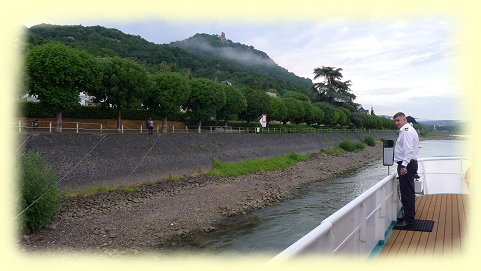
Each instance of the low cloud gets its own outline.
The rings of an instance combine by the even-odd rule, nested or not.
[[[199,40],[191,40],[187,42],[181,43],[183,47],[195,49],[199,50],[227,59],[232,60],[244,65],[267,66],[275,66],[276,64],[273,60],[269,58],[265,58],[254,53],[249,51],[245,51],[241,49],[229,47],[214,47],[210,45],[207,41]]]

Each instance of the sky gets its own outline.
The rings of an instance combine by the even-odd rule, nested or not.
[[[320,20],[279,22],[279,21],[262,22],[209,20],[201,21],[146,19],[142,21],[72,21],[53,24],[80,24],[84,26],[99,25],[120,30],[126,33],[140,36],[149,41],[160,44],[186,39],[197,33],[219,34],[224,31],[227,39],[254,47],[266,53],[278,64],[299,76],[313,79],[313,71],[315,67],[327,66],[342,68],[343,79],[352,81],[351,91],[357,96],[355,102],[359,103],[366,109],[373,109],[376,114],[392,116],[399,110],[420,120],[461,119],[460,109],[463,94],[457,82],[455,56],[459,47],[455,38],[455,22],[443,17],[418,18],[364,19],[360,20],[336,18],[332,17]]]

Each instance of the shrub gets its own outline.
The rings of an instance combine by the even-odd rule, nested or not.
[[[366,145],[371,146],[375,146],[375,141],[374,137],[370,136],[366,137],[361,141],[364,142]]]
[[[359,143],[354,143],[355,151],[359,151],[364,149],[365,147],[366,146],[362,143],[358,142]]]
[[[340,148],[346,151],[353,152],[351,151],[356,151],[364,149],[364,144],[360,143],[354,143],[350,141],[346,140],[343,140],[339,145]]]
[[[351,141],[345,140],[343,141],[339,144],[339,146],[340,148],[346,151],[347,151],[351,152],[355,150],[355,145]]]
[[[60,193],[57,182],[57,178],[48,166],[46,162],[37,152],[30,151],[21,156],[20,167],[20,181],[21,211],[25,210],[20,217],[20,227],[23,232],[35,230],[49,223],[59,209],[59,205]]]

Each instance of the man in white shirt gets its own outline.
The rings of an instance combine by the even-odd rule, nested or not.
[[[401,112],[397,112],[393,117],[396,127],[400,129],[399,136],[396,142],[394,153],[394,159],[398,164],[397,170],[399,178],[402,205],[404,213],[402,217],[398,218],[398,222],[395,226],[404,227],[409,225],[415,220],[415,199],[414,176],[417,172],[418,167],[417,160],[419,144],[419,139],[416,131],[407,121],[405,114]]]

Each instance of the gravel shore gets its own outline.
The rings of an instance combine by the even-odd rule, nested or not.
[[[352,153],[330,154],[322,153],[316,154],[314,158],[287,169],[251,174],[238,177],[195,176],[182,178],[178,181],[160,180],[156,182],[142,185],[137,192],[112,191],[84,197],[70,197],[62,200],[61,209],[50,224],[37,231],[20,237],[21,250],[32,251],[89,251],[119,254],[133,254],[171,246],[170,240],[187,236],[194,231],[214,232],[217,225],[233,216],[242,215],[254,209],[262,208],[280,201],[289,200],[300,187],[311,182],[320,181],[327,181],[335,176],[360,167],[371,161],[382,157],[381,147],[379,143],[376,147],[366,147],[363,151]]]

